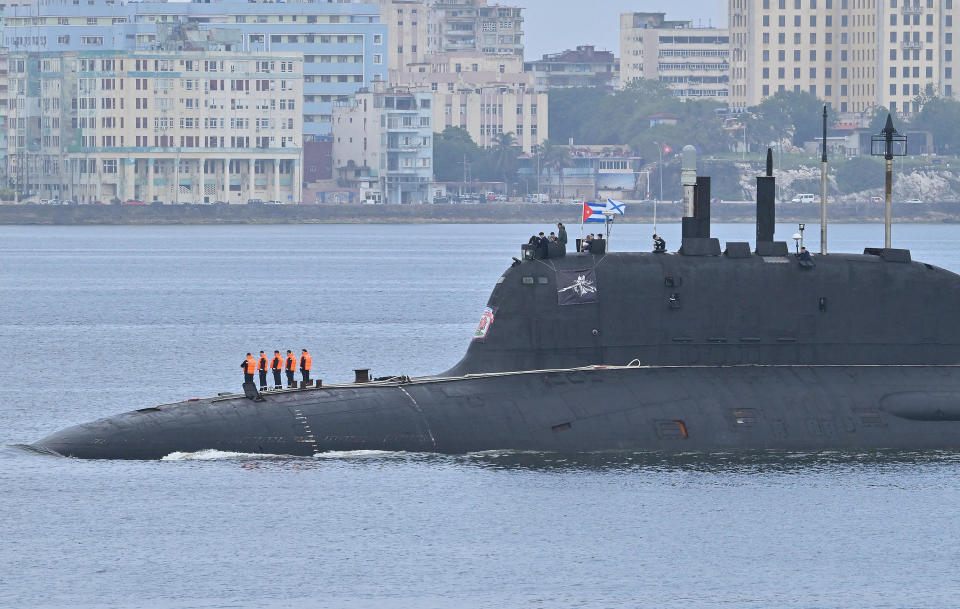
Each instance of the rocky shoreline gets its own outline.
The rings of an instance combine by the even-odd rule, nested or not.
[[[574,224],[579,222],[581,208],[576,204],[486,203],[482,204],[384,205],[213,206],[207,205],[133,206],[66,206],[0,205],[0,225],[197,225],[201,224],[416,223],[490,223],[494,224],[562,222]],[[894,218],[897,222],[924,223],[960,223],[960,203],[917,203],[894,205]],[[883,204],[831,204],[827,213],[831,222],[872,223],[883,221]],[[751,202],[723,202],[712,206],[711,215],[714,222],[755,222],[755,204]],[[782,203],[777,206],[777,220],[781,222],[807,222],[819,220],[819,204]],[[627,215],[617,221],[631,223],[651,223],[653,218],[652,203],[628,203]],[[678,222],[682,213],[680,202],[660,203],[657,210],[658,221]]]

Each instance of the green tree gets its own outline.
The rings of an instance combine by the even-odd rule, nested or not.
[[[563,145],[557,145],[548,140],[541,146],[541,166],[547,170],[548,176],[558,175],[559,193],[560,198],[564,196],[564,169],[572,165],[569,148]]]
[[[884,173],[882,160],[868,156],[859,156],[836,165],[835,176],[839,192],[843,194],[857,192],[869,188],[882,186]]]
[[[779,134],[788,134],[793,145],[800,146],[805,142],[817,139],[821,135],[822,125],[822,114],[824,102],[808,92],[784,91],[778,92],[750,110],[761,120],[766,122],[770,133]],[[828,114],[828,121],[832,124],[836,119],[836,112]]]
[[[502,179],[507,192],[510,192],[510,185],[515,179],[520,151],[513,133],[499,133],[494,136],[494,143],[489,152],[491,156],[491,163],[498,175],[498,179]]]
[[[434,162],[434,176],[437,181],[446,182],[457,182],[464,181],[464,174],[469,173],[468,177],[474,180],[488,180],[490,175],[488,154],[474,142],[467,131],[460,127],[447,126],[442,133],[435,134],[433,142]],[[464,163],[467,163],[468,169],[465,173]]]
[[[934,134],[934,145],[937,152],[942,153],[956,153],[960,148],[960,102],[945,98],[935,98],[928,101],[914,117],[910,125],[912,129],[928,131]],[[904,132],[904,127],[894,123],[899,131]]]
[[[888,114],[891,114],[887,108],[883,106],[876,106],[873,110],[868,127],[871,134],[880,133],[884,127],[887,119]],[[895,125],[902,124],[895,111],[892,116]]]

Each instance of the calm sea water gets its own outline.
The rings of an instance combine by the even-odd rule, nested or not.
[[[960,454],[839,454],[698,456],[485,454],[456,457],[374,453],[329,455],[306,459],[201,453],[158,462],[88,462],[35,455],[13,448],[66,426],[146,405],[238,389],[240,356],[249,351],[308,347],[320,376],[328,382],[350,380],[353,368],[370,367],[375,375],[433,373],[447,369],[462,355],[495,280],[537,226],[309,226],[99,227],[0,227],[0,389],[0,607],[158,608],[309,607],[954,607],[960,597]],[[960,226],[895,226],[895,246],[911,248],[915,258],[960,272]],[[831,226],[831,251],[853,251],[882,243],[883,226]],[[651,226],[623,224],[613,232],[613,249],[647,249]],[[719,225],[713,231],[724,240],[752,240],[751,225]],[[660,226],[672,251],[679,243],[679,226]],[[812,226],[806,243],[817,252],[818,227]],[[779,238],[789,237],[795,226],[779,226]]]

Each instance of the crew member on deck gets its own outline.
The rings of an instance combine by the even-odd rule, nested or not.
[[[557,225],[558,229],[557,241],[562,245],[564,250],[566,250],[567,240],[568,240],[565,226],[561,223],[559,221]]]
[[[289,348],[286,352],[286,361],[285,368],[288,388],[293,388],[295,385],[294,374],[295,374],[297,359]]]
[[[300,369],[303,381],[309,382],[310,378],[310,372],[312,363],[312,359],[309,353],[306,349],[302,349],[302,354],[300,360]]]
[[[274,389],[282,389],[281,374],[283,367],[283,359],[284,359],[279,350],[275,350],[274,355],[271,361],[271,369],[273,374],[274,384]]]
[[[666,244],[664,239],[657,234],[653,234],[654,250],[655,253],[664,253],[666,250]]]
[[[259,380],[260,390],[262,391],[267,389],[267,369],[268,361],[265,352],[261,350],[259,354],[257,369],[259,374]]]
[[[254,373],[256,369],[256,362],[251,353],[247,352],[245,360],[240,364],[244,372],[244,383],[254,383]]]

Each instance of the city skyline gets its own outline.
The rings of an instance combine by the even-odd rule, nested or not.
[[[667,7],[662,3],[649,0],[604,0],[598,4],[587,3],[582,0],[514,0],[511,4],[522,7],[524,12],[525,59],[530,60],[538,59],[544,54],[555,53],[581,45],[593,45],[598,49],[613,51],[619,57],[619,21],[621,12],[664,12],[669,20],[692,20],[696,26],[727,27],[727,0],[689,0],[680,8]]]

